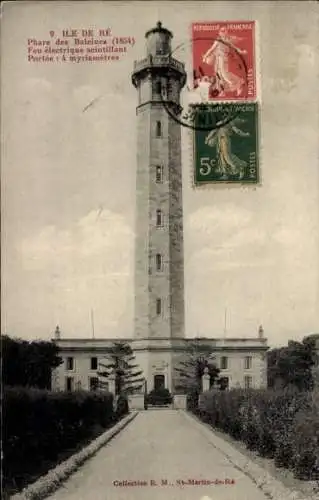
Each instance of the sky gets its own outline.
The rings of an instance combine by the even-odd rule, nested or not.
[[[94,2],[7,2],[2,9],[2,59],[1,63],[2,123],[2,333],[26,339],[51,339],[57,323],[64,338],[87,338],[92,336],[91,309],[94,313],[95,338],[132,337],[133,331],[134,297],[134,262],[136,143],[136,115],[137,95],[130,79],[134,61],[145,57],[145,32],[159,20],[174,33],[173,46],[184,46],[174,55],[191,67],[190,26],[193,21],[257,20],[259,29],[258,45],[260,120],[260,160],[262,181],[259,186],[220,186],[192,187],[192,148],[189,130],[182,128],[182,152],[185,256],[185,303],[186,337],[255,337],[262,323],[270,345],[281,345],[319,330],[319,279],[318,52],[317,30],[319,10],[316,2]],[[135,37],[135,43],[119,61],[106,63],[28,63],[26,55],[28,38],[48,39],[50,30],[110,28],[115,36]]]

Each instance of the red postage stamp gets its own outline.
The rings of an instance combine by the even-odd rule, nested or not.
[[[192,30],[193,66],[194,88],[205,87],[207,100],[221,101],[230,100],[240,101],[256,99],[256,73],[255,50],[255,21],[228,22],[192,23]]]

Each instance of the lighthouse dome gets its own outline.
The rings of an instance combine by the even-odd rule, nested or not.
[[[147,40],[147,55],[155,56],[160,55],[169,55],[171,52],[171,39],[173,36],[171,32],[165,28],[163,28],[161,22],[158,22],[155,28],[148,31],[145,36]]]

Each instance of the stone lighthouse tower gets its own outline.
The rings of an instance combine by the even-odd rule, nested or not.
[[[171,40],[173,35],[158,22],[156,27],[146,32],[146,58],[135,62],[132,81],[137,90],[138,100],[136,111],[137,117],[137,160],[136,205],[135,282],[135,339],[180,339],[184,337],[184,281],[183,236],[182,181],[181,156],[181,126],[167,113],[167,106],[180,106],[180,92],[185,83],[186,75],[183,64],[171,56]]]
[[[181,363],[189,358],[190,352],[200,354],[201,342],[205,348],[206,356],[208,344],[217,360],[225,358],[223,377],[228,380],[230,388],[248,386],[261,387],[265,385],[265,352],[268,348],[264,336],[259,331],[259,338],[244,339],[202,338],[193,339],[184,337],[184,280],[181,146],[181,127],[175,118],[180,107],[180,93],[186,81],[184,65],[172,56],[171,46],[172,34],[159,23],[146,33],[146,57],[134,63],[132,82],[137,91],[136,123],[137,127],[136,229],[135,254],[135,317],[134,336],[121,340],[131,346],[136,362],[133,372],[138,367],[145,384],[137,389],[148,392],[164,387],[174,396],[174,408],[185,408],[185,384],[179,374]],[[59,347],[65,362],[54,370],[52,381],[52,390],[77,387],[88,389],[95,387],[99,375],[99,366],[103,367],[103,360],[108,359],[110,350],[120,339],[62,338],[57,327],[54,341]],[[129,396],[129,408],[144,409],[144,398],[138,394]],[[251,371],[246,371],[242,374],[239,366],[244,366],[240,359],[246,353]],[[231,352],[233,372],[228,368],[227,359]]]

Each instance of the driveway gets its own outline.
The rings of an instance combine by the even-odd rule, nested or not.
[[[139,413],[135,419],[117,436],[104,447],[91,459],[87,462],[56,492],[49,498],[53,500],[165,500],[267,500],[265,496],[252,480],[230,463],[226,456],[209,442],[198,426],[185,416],[183,412],[169,409],[159,410],[154,409]]]

